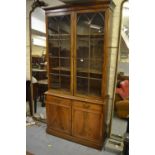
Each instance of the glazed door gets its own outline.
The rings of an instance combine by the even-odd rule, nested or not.
[[[74,101],[73,105],[72,114],[72,132],[73,136],[83,139],[88,140],[95,142],[101,143],[103,137],[102,136],[103,133],[102,128],[103,117],[102,110],[102,106],[98,105],[96,105],[88,103]]]
[[[71,93],[71,87],[72,89],[71,80],[72,82],[71,75],[72,73],[71,68],[71,61],[72,63],[71,56],[72,51],[71,48],[72,41],[71,36],[72,38],[71,31],[71,15],[69,14],[66,15],[56,16],[48,16],[47,19],[48,23],[47,27],[48,26],[47,30],[48,30],[47,34],[48,34],[48,58],[49,66],[48,64],[49,73],[48,78],[49,76],[49,89],[65,93]]]
[[[77,27],[76,28],[76,61],[75,66],[76,70],[75,77],[76,84],[75,91],[77,95],[81,95],[94,96],[101,97],[102,95],[102,90],[101,90],[103,74],[103,69],[104,41],[104,31],[105,23],[104,25],[105,17],[104,12],[90,12],[86,13],[77,13],[76,22]]]
[[[51,96],[47,96],[46,107],[47,105],[47,120],[48,128],[58,131],[63,132],[69,134],[71,133],[71,101],[67,99],[63,99],[58,97]]]

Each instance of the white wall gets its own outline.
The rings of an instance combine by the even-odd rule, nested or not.
[[[32,55],[35,56],[43,56],[41,55],[46,53],[45,52],[46,48],[44,47],[38,46],[34,46],[33,44],[32,49]]]
[[[116,6],[113,11],[113,18],[112,33],[112,37],[110,58],[111,59],[110,62],[110,70],[109,81],[108,94],[110,95],[110,99],[108,105],[108,112],[107,121],[107,125],[109,125],[111,116],[112,106],[113,89],[114,87],[114,80],[116,65],[116,58],[118,50],[118,39],[120,23],[121,3],[124,1],[122,0],[113,0]]]
[[[29,79],[30,79],[30,50],[29,35],[29,13],[31,9],[31,4],[32,6],[33,1],[26,1],[26,78]]]
[[[36,8],[32,14],[31,17],[31,22],[32,20],[31,24],[31,28],[34,30],[35,30],[45,33],[46,32],[46,28],[45,25],[46,27],[45,20],[45,11],[44,10],[40,8]]]

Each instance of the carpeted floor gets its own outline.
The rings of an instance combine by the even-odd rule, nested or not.
[[[26,155],[35,155],[28,152],[26,152]]]
[[[121,119],[116,116],[114,116],[112,122],[112,134],[118,135],[123,137],[126,132],[127,128],[127,120]]]
[[[49,135],[45,132],[46,128],[46,124],[42,123],[40,123],[37,125],[27,126],[26,131],[26,150],[34,155],[115,155],[114,153],[108,152],[104,150],[101,151],[88,147],[72,142],[66,140],[50,135]]]

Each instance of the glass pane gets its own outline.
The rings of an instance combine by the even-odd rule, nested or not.
[[[78,43],[79,41],[81,45],[83,44],[83,46],[81,46],[78,47],[77,52],[77,58],[82,58],[80,59],[87,58],[88,60],[89,54],[89,46],[88,41],[84,44],[85,43],[81,43],[81,40],[78,40]],[[84,41],[82,41],[82,42],[83,42]]]
[[[62,73],[60,77],[61,79],[61,88],[64,90],[68,90],[69,92],[70,88],[70,75],[68,76],[64,74],[63,76]]]
[[[50,58],[50,64],[51,68],[50,69],[51,71],[57,69],[55,68],[59,68],[59,58]]]
[[[97,74],[102,74],[102,68],[101,63],[102,65],[102,60],[98,59],[91,59],[90,62],[90,73],[94,74],[92,73]]]
[[[80,77],[81,76],[77,77],[77,89],[78,93],[85,95],[89,94],[88,93],[88,78]]]
[[[102,75],[103,55],[104,50],[103,52],[104,39],[103,41],[104,35],[104,13],[102,12],[98,12],[96,13],[79,13],[77,16],[77,62],[77,72],[76,74],[77,78],[76,83],[77,81],[77,93],[80,94],[84,93],[90,96],[101,96],[101,89]]]
[[[58,40],[52,40],[51,42],[50,40],[48,47],[49,45],[49,57],[59,57],[59,53],[60,49]]]
[[[70,59],[68,58],[60,58],[60,68],[59,69],[63,71],[63,70],[66,71],[70,71]]]
[[[59,74],[52,73],[50,74],[51,76],[51,86],[50,84],[51,88],[56,89],[60,89],[60,78]]]
[[[80,58],[82,59],[77,59],[77,72],[86,72],[87,74],[88,70],[88,66],[89,68],[88,63],[88,59]]]
[[[89,91],[90,95],[94,96],[98,95],[96,96],[101,96],[101,80],[97,79],[90,79],[90,90]]]
[[[49,51],[49,66],[50,76],[51,85],[50,85],[52,89],[56,89],[61,90],[70,91],[70,67],[70,46],[71,42],[70,37],[70,15],[66,15],[64,16],[48,17],[48,31]]]

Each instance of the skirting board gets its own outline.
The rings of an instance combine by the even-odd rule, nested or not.
[[[72,141],[73,142],[75,142],[86,146],[94,148],[100,150],[102,150],[103,144],[103,143],[98,144],[94,142],[88,141],[80,138],[74,137],[70,135],[64,134],[61,132],[60,132],[47,128],[46,131],[47,133],[61,138]]]
[[[105,144],[105,147],[104,148],[106,151],[113,152],[119,155],[123,152],[123,148],[124,146],[123,142],[112,139],[109,138],[109,140],[108,138]]]

